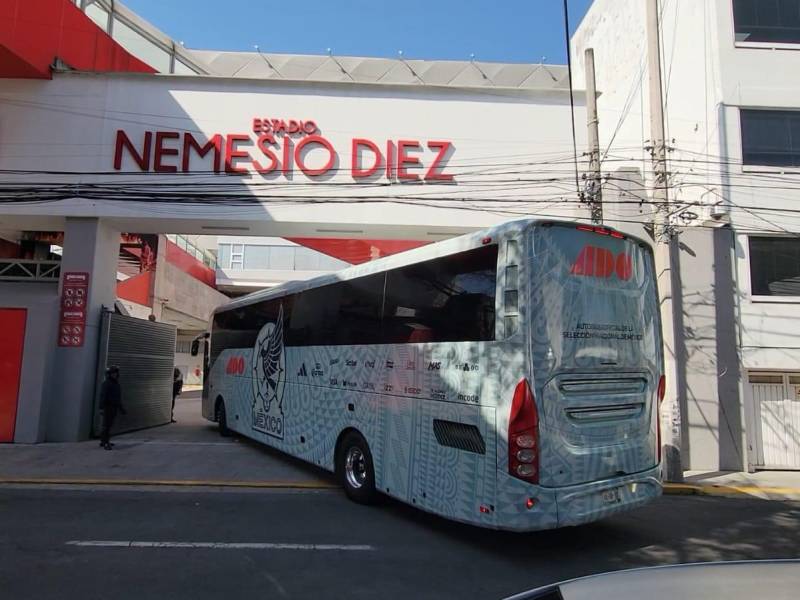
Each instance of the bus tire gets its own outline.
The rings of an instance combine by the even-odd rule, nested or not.
[[[224,402],[221,398],[217,400],[215,411],[215,420],[217,421],[219,434],[223,437],[227,437],[230,435],[230,431],[227,426],[227,416]]]
[[[373,460],[367,443],[359,433],[351,430],[344,438],[340,447],[338,471],[342,485],[347,496],[355,502],[362,504],[374,504],[377,498]]]

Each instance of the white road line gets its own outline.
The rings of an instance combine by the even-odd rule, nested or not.
[[[134,548],[180,548],[203,549],[231,549],[278,550],[325,551],[374,551],[375,547],[368,545],[316,544],[276,543],[237,542],[230,543],[220,542],[181,542],[159,541],[124,541],[102,540],[73,540],[65,542],[65,545],[87,547]]]

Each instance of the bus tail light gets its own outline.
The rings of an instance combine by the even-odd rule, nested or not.
[[[538,414],[534,398],[527,380],[523,378],[517,385],[515,389],[511,409],[508,431],[508,464],[509,474],[519,479],[532,483],[539,483],[539,441]]]
[[[656,426],[657,434],[657,450],[656,448],[657,463],[660,464],[662,457],[662,447],[661,424],[661,406],[665,397],[666,385],[666,380],[665,375],[662,375],[659,380],[657,391],[657,404],[656,408],[657,420]]]

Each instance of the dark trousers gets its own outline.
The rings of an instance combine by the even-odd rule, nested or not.
[[[177,394],[173,394],[172,406],[171,413],[171,417],[174,418],[174,413],[175,405]]]
[[[108,407],[102,410],[103,419],[102,423],[101,442],[104,445],[110,443],[110,432],[117,414],[117,407]]]

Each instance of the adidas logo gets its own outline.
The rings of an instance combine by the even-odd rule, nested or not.
[[[301,377],[306,377],[308,376],[305,364],[304,362],[298,372],[298,376]]]

